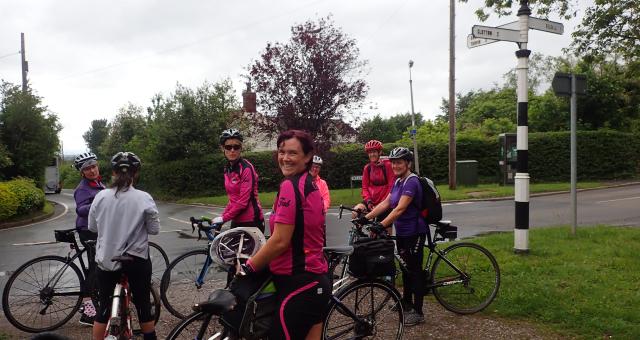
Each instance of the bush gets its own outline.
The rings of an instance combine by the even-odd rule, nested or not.
[[[0,202],[2,202],[0,209],[0,220],[5,220],[12,217],[26,214],[36,210],[42,209],[44,205],[44,192],[40,189],[36,187],[33,180],[24,178],[18,178],[7,182],[0,183]]]

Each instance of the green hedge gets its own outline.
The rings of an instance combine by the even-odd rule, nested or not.
[[[225,161],[220,153],[202,158],[181,160],[157,164],[144,163],[139,187],[160,197],[173,198],[224,194],[224,186],[222,173]],[[580,131],[578,135],[578,175],[580,180],[593,180],[627,178],[637,175],[640,162],[640,138],[629,134],[612,131]],[[529,138],[529,167],[532,181],[567,181],[570,175],[570,163],[569,132],[554,132],[552,133],[530,133]],[[344,145],[334,148],[329,154],[324,156],[324,165],[321,176],[326,179],[331,188],[348,188],[350,184],[350,176],[362,174],[362,170],[367,161],[367,157],[361,145]],[[457,160],[478,160],[479,177],[496,181],[499,175],[498,158],[499,145],[497,139],[461,139],[457,141]],[[445,142],[419,145],[420,167],[423,174],[441,183],[447,183],[448,173],[448,146]],[[282,177],[276,162],[275,151],[247,153],[243,155],[255,165],[260,177],[259,191],[272,191],[277,189]],[[382,153],[386,154],[398,144],[387,143]],[[101,163],[101,174],[108,170],[107,165]],[[353,184],[360,187],[360,181]]]
[[[23,215],[43,208],[44,204],[44,193],[41,189],[37,188],[33,180],[24,178],[20,178],[5,182],[0,182],[0,221],[9,219],[15,216]]]

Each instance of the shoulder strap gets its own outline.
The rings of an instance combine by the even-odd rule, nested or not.
[[[382,164],[382,169],[384,178],[384,182],[387,183],[387,178],[386,167],[386,163],[385,165],[384,161],[380,161],[381,166]],[[371,178],[371,169],[372,167],[370,162],[369,164],[365,165],[367,166],[369,178]]]

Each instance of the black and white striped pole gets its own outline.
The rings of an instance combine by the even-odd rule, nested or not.
[[[531,51],[527,49],[530,9],[528,5],[528,1],[522,0],[520,9],[518,10],[520,38],[519,49],[516,54],[518,60],[516,72],[517,79],[517,159],[515,181],[515,219],[514,242],[514,251],[517,253],[529,253],[529,191],[530,177],[528,171],[528,62]]]
[[[515,181],[515,213],[514,252],[519,253],[529,253],[529,189],[530,177],[528,171],[528,64],[531,51],[527,49],[528,38],[528,30],[532,29],[557,34],[563,34],[564,29],[563,24],[530,16],[529,0],[521,0],[518,14],[518,21],[509,23],[496,27],[474,25],[471,33],[467,39],[467,48],[473,48],[501,41],[517,42],[519,49],[515,54],[518,60],[516,69],[517,77],[517,159]]]

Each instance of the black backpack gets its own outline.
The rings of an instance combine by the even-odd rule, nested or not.
[[[436,223],[442,219],[442,208],[441,197],[433,181],[426,177],[423,177],[412,174],[410,176],[416,176],[419,180],[422,190],[422,202],[416,202],[416,206],[420,209],[421,215],[427,223]]]

